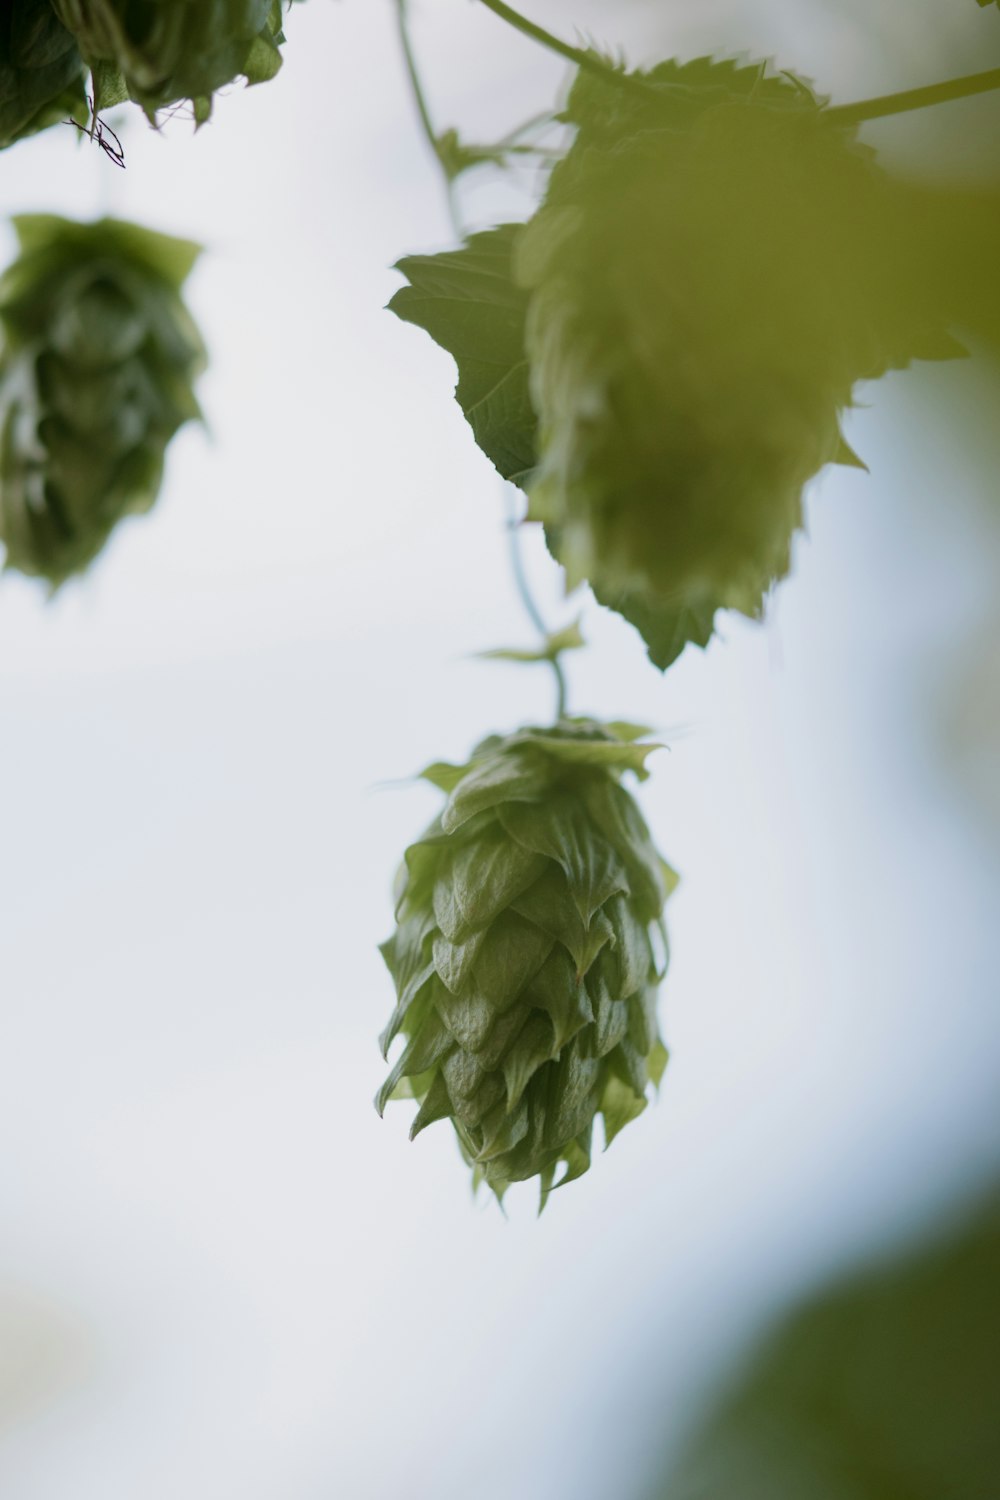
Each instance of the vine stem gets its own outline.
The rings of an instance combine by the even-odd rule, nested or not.
[[[826,116],[844,124],[854,124],[933,106],[1000,88],[1000,68],[847,105],[827,108]],[[515,10],[503,0],[480,0],[481,4],[518,31],[560,56],[620,87],[635,92],[647,92],[649,85],[637,76],[618,70],[594,54],[568,44]]]
[[[450,214],[457,238],[463,238],[454,192],[454,182],[433,125],[410,34],[407,0],[395,0],[399,35],[408,78],[422,131],[429,144],[445,180]],[[544,619],[532,595],[524,567],[520,541],[520,524],[511,497],[508,501],[507,527],[510,540],[511,565],[518,594],[533,625],[547,644],[550,638]],[[556,721],[565,717],[567,701],[567,686],[565,673],[557,655],[546,657],[552,667],[556,682]],[[537,122],[533,120],[511,134],[513,139]],[[505,486],[505,493],[510,496],[512,487]]]
[[[849,105],[832,107],[824,111],[825,117],[847,125],[890,116],[968,97],[1000,88],[1000,68],[931,85],[883,96]]]
[[[462,238],[462,233],[454,193],[454,183],[445,158],[438,135],[434,128],[418,67],[410,33],[409,22],[408,0],[395,0],[399,37],[408,79],[422,132],[441,170],[444,181],[450,220],[457,237]]]
[[[484,6],[515,29],[560,56],[574,63],[582,69],[595,74],[625,90],[646,93],[647,85],[639,78],[617,69],[594,54],[566,43],[512,8],[502,0],[479,0]]]
[[[548,641],[550,634],[528,584],[520,541],[521,523],[516,514],[512,494],[512,487],[505,486],[508,512],[507,527],[510,540],[510,553],[512,570],[519,595],[532,624],[543,638]],[[556,654],[548,658],[555,676],[557,693],[556,720],[562,719],[566,714],[567,686],[565,672]]]

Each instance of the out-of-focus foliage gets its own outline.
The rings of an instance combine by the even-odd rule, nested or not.
[[[202,342],[178,292],[200,251],[196,245],[113,219],[83,225],[52,216],[31,215],[15,219],[22,254],[0,280],[0,538],[6,549],[6,566],[59,583],[92,561],[121,517],[150,508],[158,493],[166,445],[181,424],[200,415],[191,383],[205,362]]]
[[[923,1246],[832,1287],[794,1313],[765,1343],[740,1380],[706,1423],[649,1500],[946,1500],[995,1500],[1000,1472],[1000,1278],[1000,1199],[996,1198],[947,1242]]]
[[[83,124],[87,117],[84,65],[73,36],[59,22],[49,0],[11,0],[0,17],[0,149],[70,116]]]
[[[510,1182],[540,1177],[543,1205],[563,1163],[562,1184],[580,1176],[590,1166],[594,1118],[602,1114],[606,1143],[645,1108],[648,1083],[658,1084],[668,1058],[655,1020],[657,992],[667,957],[662,908],[675,877],[656,852],[635,801],[619,782],[627,769],[643,778],[650,746],[637,726],[564,719],[552,730],[527,729],[482,741],[466,765],[436,764],[423,774],[448,795],[446,805],[422,837],[407,850],[397,887],[397,929],[382,950],[396,986],[397,1007],[381,1039],[385,1055],[400,1031],[408,1040],[375,1101],[380,1112],[391,1097],[414,1097],[421,1103],[410,1134],[450,1117],[474,1176],[502,1196]]]
[[[949,358],[964,352],[947,327],[988,334],[998,321],[995,267],[1000,221],[996,195],[925,189],[890,176],[800,79],[701,58],[690,64],[665,63],[624,87],[581,71],[566,114],[576,128],[575,144],[553,171],[546,202],[530,223],[475,235],[461,250],[399,262],[410,283],[389,304],[401,317],[425,327],[459,362],[459,399],[479,442],[504,476],[523,486],[571,585],[581,580],[640,629],[655,663],[665,668],[687,642],[707,643],[719,607],[759,614],[769,587],[787,571],[805,483],[825,462],[860,462],[842,440],[838,421],[857,383],[921,358]]]
[[[197,123],[209,118],[213,92],[241,76],[251,84],[272,78],[281,66],[281,0],[51,0],[60,19],[74,36],[95,80],[95,109],[102,109],[129,97],[140,104],[152,120],[157,110],[190,99]]]
[[[826,462],[846,458],[838,422],[856,383],[917,357],[953,354],[896,263],[898,211],[891,185],[849,129],[829,124],[815,95],[795,77],[703,59],[681,66],[668,61],[643,78],[647,91],[626,91],[581,72],[570,97],[568,115],[577,128],[575,144],[553,172],[547,199],[518,246],[518,275],[531,292],[527,332],[534,403],[540,418],[540,463],[529,484],[531,513],[554,531],[570,584],[594,578],[604,590],[696,613],[727,606],[755,616],[772,581],[787,573],[804,483]]]

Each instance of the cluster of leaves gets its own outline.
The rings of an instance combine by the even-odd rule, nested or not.
[[[389,304],[400,317],[424,327],[459,363],[458,397],[478,442],[505,478],[523,487],[571,586],[588,579],[597,597],[637,625],[656,664],[665,668],[689,642],[707,643],[720,607],[758,616],[770,586],[787,572],[805,484],[826,462],[859,463],[839,431],[856,384],[918,359],[950,358],[965,352],[947,330],[952,310],[942,289],[959,281],[954,263],[923,248],[931,208],[915,189],[892,178],[804,82],[793,75],[704,58],[627,76],[630,86],[581,70],[564,117],[576,129],[573,145],[552,172],[545,201],[531,221],[475,235],[458,251],[400,261],[408,282]],[[984,207],[996,246],[996,202]]]
[[[281,0],[12,0],[0,25],[0,148],[68,117],[84,124],[88,116],[87,73],[95,112],[130,99],[138,103],[152,121],[160,110],[188,100],[197,124],[210,117],[213,93],[241,76],[251,84],[272,78],[281,65],[280,45],[283,41]]]
[[[578,1177],[589,1168],[594,1119],[602,1115],[606,1144],[645,1108],[647,1086],[658,1083],[668,1058],[655,1020],[657,992],[667,957],[662,908],[676,877],[655,851],[638,807],[620,782],[625,770],[644,778],[646,757],[656,746],[638,741],[647,732],[635,726],[564,719],[553,729],[530,729],[482,741],[466,765],[435,764],[422,774],[448,795],[442,812],[406,854],[397,885],[397,929],[382,950],[396,986],[397,1007],[381,1038],[384,1055],[401,1031],[408,1039],[376,1099],[380,1113],[389,1097],[413,1097],[421,1102],[411,1135],[439,1119],[450,1118],[473,1174],[501,1197],[511,1182],[540,1177],[543,1204],[550,1188]]]
[[[34,215],[15,219],[22,254],[0,280],[0,538],[6,549],[6,565],[57,585],[93,560],[122,516],[148,509],[158,494],[166,445],[181,424],[200,415],[191,383],[204,364],[203,344],[178,292],[200,251],[196,245],[111,219],[83,225],[52,216]]]

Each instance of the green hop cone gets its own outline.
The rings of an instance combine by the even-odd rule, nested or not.
[[[84,225],[48,215],[15,218],[22,254],[0,280],[0,537],[6,549],[6,566],[59,583],[92,562],[123,515],[148,510],[158,495],[166,445],[183,422],[201,416],[191,383],[204,364],[204,346],[178,291],[200,251],[196,245],[113,219]]]
[[[514,267],[530,297],[526,334],[533,402],[539,417],[539,466],[527,482],[533,518],[543,521],[571,586],[587,578],[606,602],[691,612],[697,639],[719,606],[757,615],[769,586],[788,571],[792,538],[802,521],[802,487],[828,461],[859,463],[840,437],[840,418],[856,383],[920,357],[950,357],[961,350],[939,330],[920,286],[900,258],[901,194],[849,128],[836,122],[800,79],[703,59],[687,64],[664,63],[627,91],[581,72],[566,115],[578,128],[574,145],[553,171],[546,201],[519,239]]]
[[[58,21],[48,0],[15,0],[6,6],[0,22],[0,149],[72,115],[82,124],[87,118],[83,63],[74,39]]]
[[[644,779],[646,758],[655,745],[636,743],[642,729],[563,719],[554,729],[530,729],[482,741],[465,766],[435,765],[423,774],[447,794],[446,805],[422,837],[408,849],[397,883],[397,928],[382,950],[396,986],[397,1006],[381,1038],[384,1056],[400,1032],[407,1040],[375,1100],[380,1114],[389,1098],[412,1097],[420,1102],[411,1137],[436,1120],[450,1118],[476,1184],[485,1181],[500,1199],[510,1183],[539,1176],[542,1196],[589,1169],[594,1116],[602,1114],[606,1144],[645,1108],[648,1084],[658,1084],[668,1058],[655,1019],[657,992],[667,961],[662,906],[676,878],[654,849],[646,824],[620,777],[629,770]]]
[[[281,0],[51,0],[57,15],[76,39],[83,56],[94,71],[97,109],[127,96],[140,104],[151,119],[158,110],[182,100],[191,100],[198,123],[209,117],[213,92],[241,76],[254,83],[272,78],[281,66]]]

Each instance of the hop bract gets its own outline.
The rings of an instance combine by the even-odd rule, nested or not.
[[[87,114],[83,63],[73,36],[59,23],[49,0],[14,0],[4,6],[0,21],[0,149],[72,115],[82,123]]]
[[[668,1057],[657,1028],[656,997],[667,959],[661,912],[674,876],[658,855],[634,799],[620,783],[625,770],[645,777],[644,761],[654,746],[635,742],[641,729],[565,719],[553,730],[529,729],[483,741],[465,766],[437,765],[423,773],[448,794],[445,806],[423,837],[409,848],[398,881],[397,930],[382,950],[397,989],[397,1006],[381,1039],[384,1055],[400,1032],[407,1040],[376,1099],[380,1114],[388,1098],[413,1097],[420,1102],[411,1135],[439,1119],[450,1118],[474,1175],[501,1196],[510,1182],[540,1177],[543,1203],[562,1165],[562,1183],[588,1170],[595,1115],[602,1114],[606,1143],[645,1108],[648,1084],[658,1084]]]
[[[191,100],[198,122],[209,117],[213,92],[241,76],[254,83],[272,77],[281,66],[281,0],[52,0],[57,15],[76,39],[81,52],[99,80],[111,69],[120,75],[122,89],[152,117],[157,110],[181,100]]]
[[[6,549],[6,566],[58,583],[94,559],[120,517],[148,509],[158,494],[166,445],[182,423],[200,415],[191,382],[204,365],[203,344],[178,292],[198,253],[198,246],[113,219],[85,225],[49,216],[25,216],[14,220],[23,253],[0,280],[0,539]]]
[[[567,110],[579,133],[566,158],[554,169],[546,202],[525,231],[518,249],[518,278],[531,294],[527,328],[532,393],[540,421],[540,466],[528,483],[532,516],[547,523],[572,584],[588,577],[605,597],[621,592],[684,609],[730,607],[755,615],[770,584],[788,570],[792,535],[801,522],[803,484],[828,461],[858,462],[843,443],[838,422],[856,383],[916,357],[954,355],[955,343],[940,336],[900,254],[897,190],[848,128],[836,122],[801,80],[702,59],[634,76],[628,91],[581,73]]]

